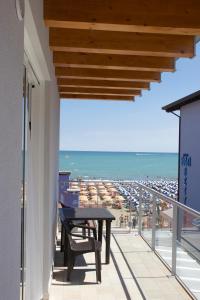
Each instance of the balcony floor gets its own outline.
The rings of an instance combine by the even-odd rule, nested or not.
[[[103,244],[102,259],[102,284],[96,284],[96,277],[94,259],[94,253],[87,254],[77,259],[74,271],[72,271],[71,282],[66,283],[66,269],[63,265],[63,254],[57,251],[54,272],[54,276],[50,290],[50,300],[99,300],[122,300],[131,299],[138,300],[142,299],[155,300],[169,300],[180,299],[182,300],[191,299],[182,287],[169,271],[143,240],[136,232],[128,233],[114,228],[111,243],[111,260],[109,265],[104,264],[105,254]]]

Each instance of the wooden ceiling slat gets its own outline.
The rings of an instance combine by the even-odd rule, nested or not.
[[[81,93],[86,94],[84,93],[95,94],[99,93],[104,94],[109,94],[120,95],[120,94],[128,96],[129,95],[133,96],[137,96],[141,95],[141,91],[139,90],[133,90],[115,89],[108,89],[110,90],[103,88],[93,88],[69,87],[60,87],[59,90],[60,93]]]
[[[99,80],[108,80],[129,81],[138,81],[151,82],[149,81],[159,82],[160,80],[160,73],[156,72],[138,71],[120,70],[94,69],[81,69],[73,68],[61,67],[57,67],[56,66],[55,71],[57,77],[66,78],[73,78],[82,79],[80,78]]]
[[[132,101],[132,97],[127,95],[134,95],[142,89],[149,89],[151,82],[159,82],[161,77],[160,71],[175,71],[175,58],[182,57],[193,57],[196,40],[196,36],[200,35],[200,20],[199,16],[200,6],[200,0],[186,0],[170,0],[166,1],[156,0],[94,0],[44,0],[44,19],[49,29],[49,44],[53,54],[55,69],[61,96],[76,99],[99,99]]]
[[[84,0],[44,0],[44,18],[47,26],[54,27],[72,28],[81,29],[110,30],[110,31],[158,33],[171,34],[196,35],[200,35],[200,17],[199,19],[200,4],[200,0],[166,0],[168,1],[152,0],[147,1],[141,0],[116,0],[98,1]]]
[[[49,41],[51,49],[55,51],[85,52],[92,53],[120,54],[125,55],[157,56],[172,57],[193,57],[194,53],[194,36],[184,36],[156,34],[131,33],[127,32],[94,31],[88,30],[65,29],[61,28],[50,28],[50,32]]]
[[[114,96],[127,97],[134,96],[136,95],[124,94],[110,93],[106,92],[108,93],[90,93],[74,92],[62,92],[63,95],[77,95],[77,96],[81,95],[81,96],[83,95],[88,96],[86,95],[92,96],[90,95],[95,96],[111,96],[116,97]]]
[[[58,86],[63,87],[76,87],[97,88],[102,89],[100,88],[109,89],[121,89],[128,90],[149,89],[149,83],[145,82],[137,82],[121,81],[117,81],[97,80],[77,79],[58,78],[57,80]]]
[[[80,94],[78,95],[70,94],[66,94],[60,93],[60,98],[65,99],[71,99],[84,100],[82,99],[89,100],[111,100],[116,101],[114,100],[127,101],[134,101],[134,97],[130,96],[117,96],[101,95],[102,96],[95,95],[97,96],[91,95],[84,95]]]
[[[82,53],[66,52],[58,51],[53,53],[53,59],[55,66],[71,67],[86,68],[94,68],[111,69],[132,70],[155,71],[175,71],[175,63],[173,58],[165,57],[140,56],[126,55],[118,55],[100,54]]]

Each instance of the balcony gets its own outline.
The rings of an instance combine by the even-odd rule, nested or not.
[[[87,254],[78,258],[71,278],[71,282],[66,282],[67,267],[63,267],[63,256],[58,245],[55,254],[55,264],[50,296],[50,300],[81,299],[167,299],[200,299],[199,281],[200,283],[199,240],[200,234],[198,223],[199,213],[198,213],[168,197],[163,195],[148,187],[138,183],[126,183],[112,182],[113,188],[125,187],[130,184],[137,203],[134,210],[130,202],[129,209],[122,199],[122,208],[118,208],[107,200],[104,204],[98,192],[96,198],[98,202],[90,204],[85,201],[84,206],[96,205],[100,206],[105,205],[116,216],[116,221],[112,222],[111,253],[111,260],[109,265],[104,264],[105,253],[104,252],[105,246],[103,240],[102,267],[102,284],[96,284],[96,278],[94,258],[94,254]],[[121,223],[119,220],[121,213],[128,213],[129,221]],[[137,216],[137,223],[136,228],[129,228],[133,215]],[[92,190],[91,187],[83,190]],[[85,187],[90,183],[84,183]],[[59,233],[58,235],[58,243],[59,245]]]

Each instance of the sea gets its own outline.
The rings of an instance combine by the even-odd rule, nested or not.
[[[70,171],[71,173],[70,179],[75,179],[79,178],[86,179],[131,180],[176,180],[178,176],[178,153],[139,152],[109,152],[87,151],[60,151],[59,156],[59,171]]]

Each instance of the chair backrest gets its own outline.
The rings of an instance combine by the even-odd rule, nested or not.
[[[71,230],[73,229],[74,225],[73,223],[69,222],[64,222],[63,225],[65,229],[67,241],[68,243],[68,248],[69,246],[68,250],[74,251],[72,250],[77,249],[77,244],[75,240],[73,239]],[[80,251],[81,249],[81,244],[80,246]]]
[[[71,251],[72,250],[73,251],[76,246],[76,242],[75,241],[72,237],[70,233],[68,233],[67,236],[68,240],[68,244]]]
[[[60,201],[59,200],[59,204],[60,204],[62,208],[70,208],[72,207],[67,206]]]
[[[64,226],[65,232],[68,233],[66,234],[71,233],[71,231],[74,227],[74,224],[70,221],[64,221],[66,222],[62,222],[62,225]]]

